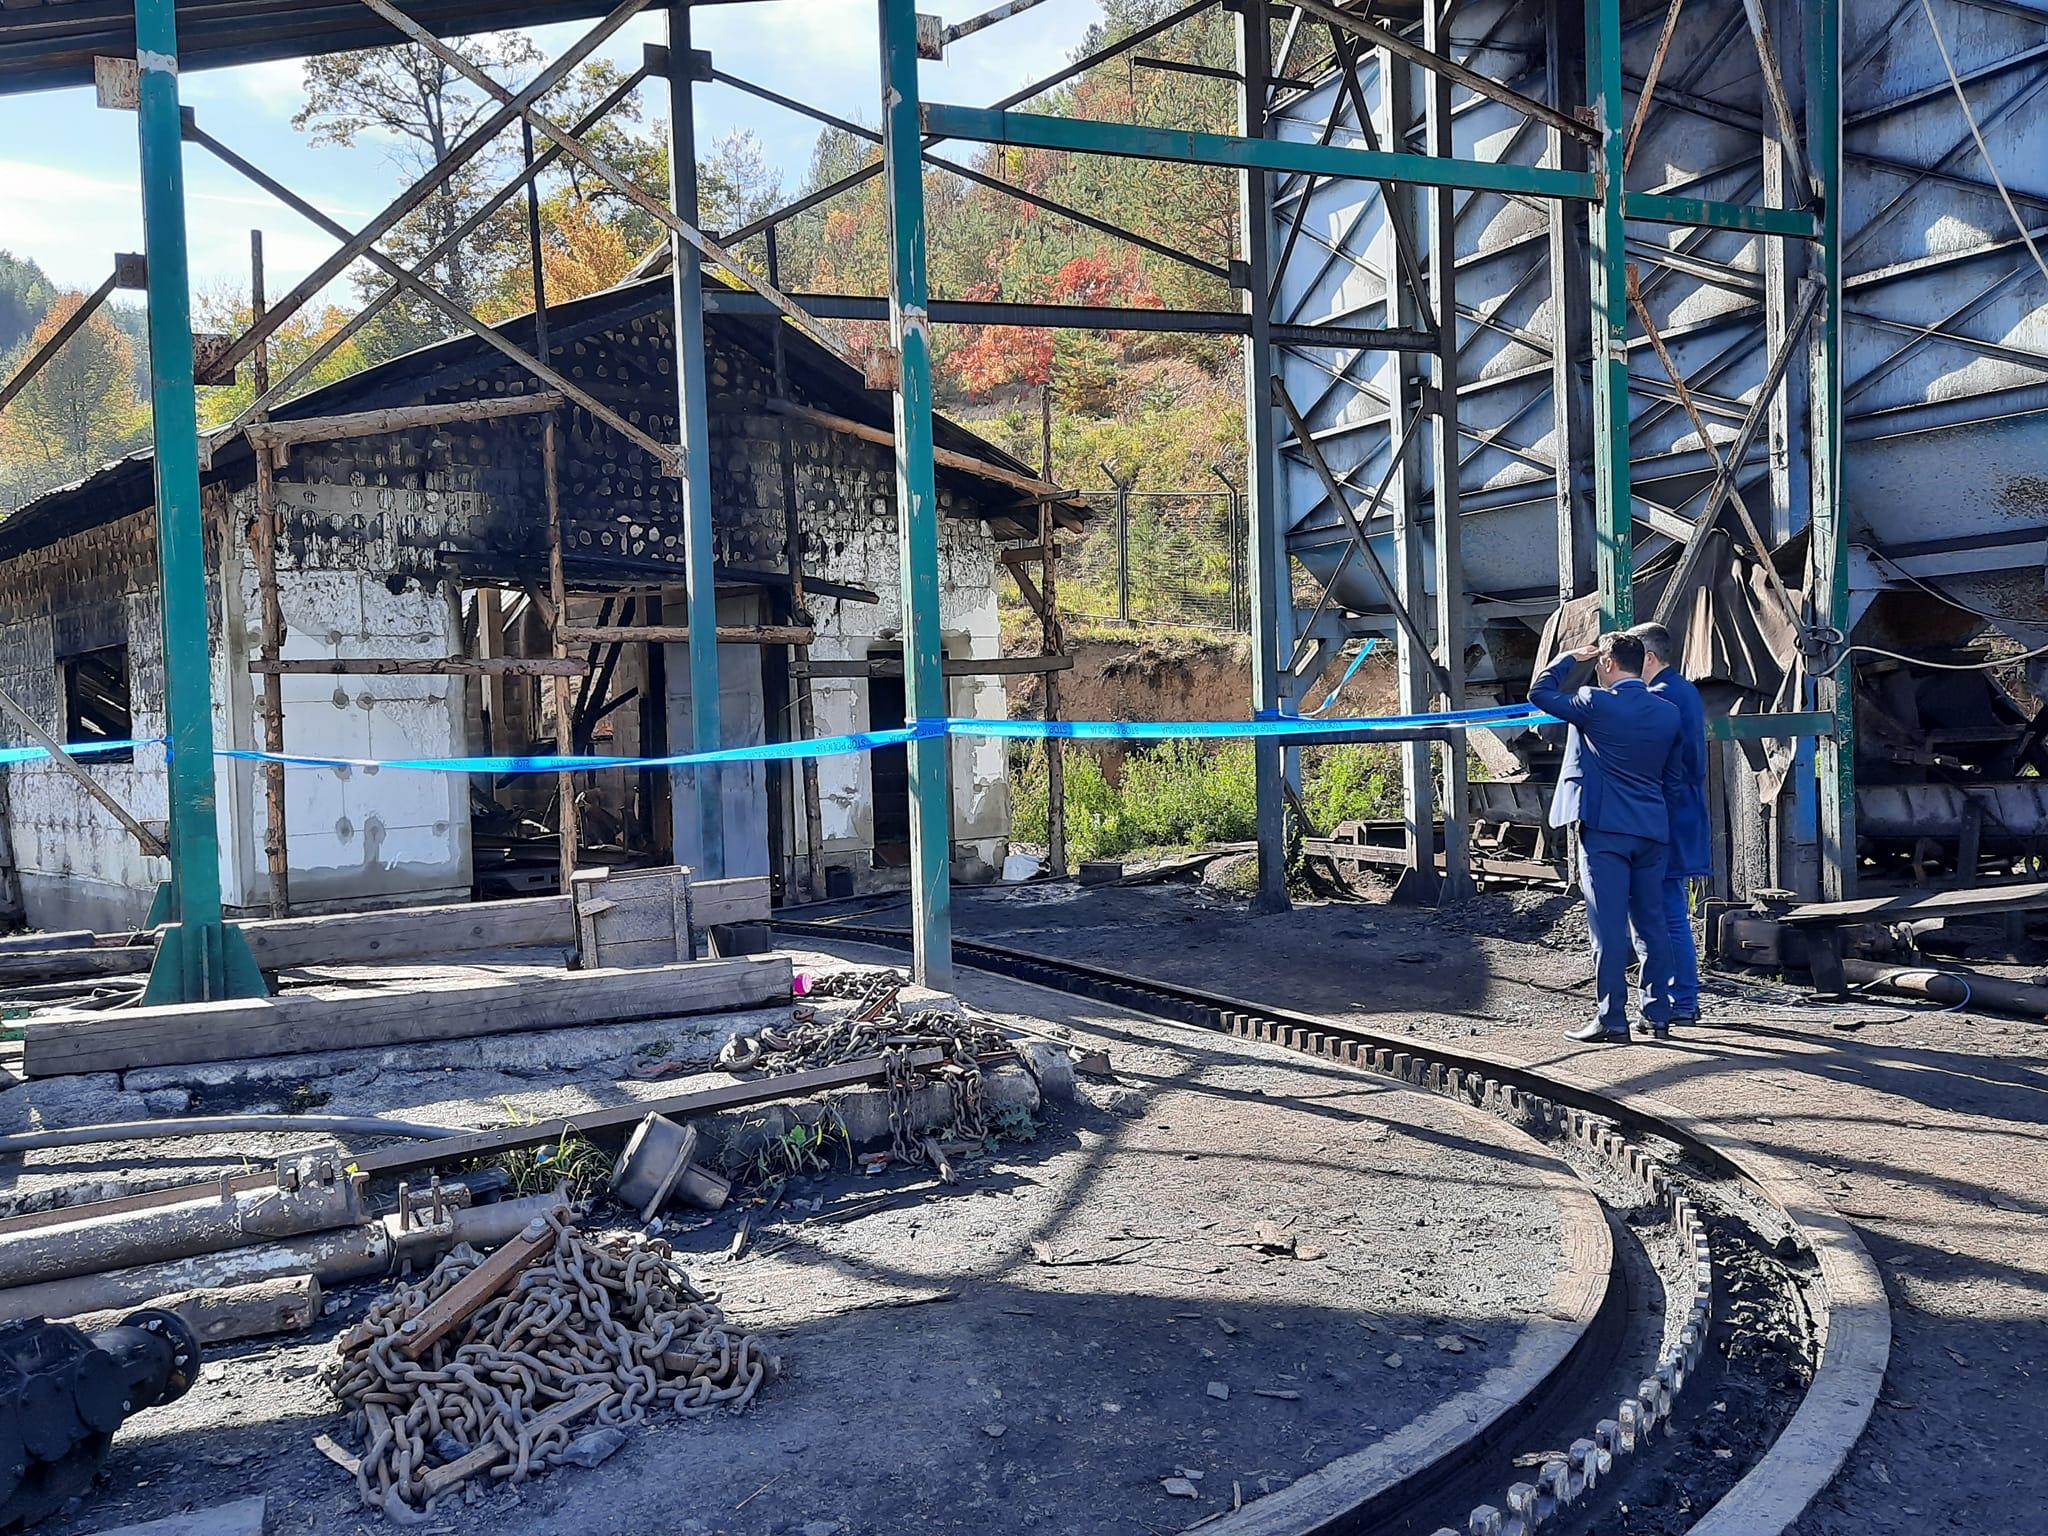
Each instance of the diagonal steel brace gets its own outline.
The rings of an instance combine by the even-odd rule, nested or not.
[[[1638,268],[1631,262],[1626,269],[1627,298],[1673,386],[1677,397],[1715,469],[1717,485],[1725,475],[1729,486],[1729,499],[1775,594],[1795,629],[1802,626],[1801,615],[1776,568],[1768,542],[1761,533],[1697,407],[1693,397],[1643,299],[1640,287]],[[1693,535],[1704,538],[1696,524]]]
[[[491,78],[463,55],[386,0],[362,0],[365,5],[411,39],[531,123],[534,129],[551,139],[568,155],[605,181],[746,288],[761,295],[800,330],[854,370],[864,372],[861,365],[822,324],[775,286],[756,274],[723,247],[674,212],[667,203],[640,186],[535,107]]]
[[[1802,281],[1798,301],[1777,353],[1772,358],[1752,406],[1720,464],[1690,538],[1658,604],[1655,620],[1667,624],[1675,616],[1680,599],[1697,571],[1721,505],[1734,489],[1735,479],[1763,423],[1793,355],[1824,296],[1824,285],[1811,275]]]
[[[1402,601],[1394,582],[1370,542],[1367,531],[1326,460],[1280,378],[1270,379],[1271,396],[1287,417],[1296,440],[1332,503],[1337,507],[1359,551],[1371,569],[1394,618],[1428,664],[1440,694],[1448,698],[1452,687],[1447,671],[1434,657],[1430,643]]]
[[[682,474],[684,449],[657,440],[540,359],[532,356],[373,246],[363,252],[367,260],[470,333],[564,395],[649,454],[671,475]],[[303,198],[203,131],[188,117],[184,136],[212,152],[215,156],[323,230],[346,236],[346,229]]]
[[[485,149],[526,108],[559,85],[583,61],[651,2],[647,0],[621,0],[620,4],[564,54],[482,123],[357,233],[345,236],[343,246],[319,265],[289,293],[277,301],[220,355],[215,366],[225,374],[276,332],[303,305],[357,259],[366,255],[373,244]]]
[[[374,297],[223,428],[202,439],[202,463],[210,467],[210,452],[216,443],[225,442],[280,401],[407,289],[396,281]],[[561,151],[550,146],[418,259],[410,270],[415,277],[426,277],[433,269],[434,263],[482,225],[526,185],[560,158]],[[573,127],[579,135],[596,126],[628,95],[648,78],[644,64],[627,76]]]

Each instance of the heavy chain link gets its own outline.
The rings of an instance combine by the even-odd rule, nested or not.
[[[559,1211],[551,1256],[522,1272],[508,1294],[487,1302],[461,1327],[413,1362],[399,1352],[405,1324],[482,1262],[473,1248],[459,1246],[422,1279],[400,1283],[339,1341],[328,1383],[351,1410],[366,1445],[355,1473],[363,1500],[403,1523],[417,1523],[437,1495],[456,1490],[429,1481],[430,1472],[493,1442],[504,1451],[486,1475],[518,1483],[559,1459],[573,1438],[593,1425],[637,1425],[659,1408],[689,1417],[748,1403],[777,1368],[759,1340],[733,1327],[674,1261],[668,1244],[638,1237],[593,1242]],[[545,1412],[595,1390],[609,1393],[588,1413],[569,1423],[536,1423]]]

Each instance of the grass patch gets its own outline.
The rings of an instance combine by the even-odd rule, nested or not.
[[[1171,741],[1129,755],[1115,784],[1092,753],[1069,750],[1065,773],[1068,850],[1072,858],[1112,857],[1136,851],[1248,840],[1255,834],[1256,807],[1252,745],[1248,742]],[[1303,750],[1303,799],[1316,826],[1325,831],[1341,820],[1386,818],[1398,814],[1400,771],[1395,747],[1357,742]],[[1035,743],[1013,757],[1012,810],[1014,835],[1021,842],[1043,844],[1047,835],[1048,794],[1043,746]]]

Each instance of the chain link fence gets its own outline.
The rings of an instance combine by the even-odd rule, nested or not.
[[[1062,535],[1059,568],[1059,607],[1068,617],[1142,625],[1176,625],[1248,633],[1251,609],[1246,588],[1242,496],[1230,490],[1143,491],[1119,488],[1087,493],[1094,516],[1086,531]]]

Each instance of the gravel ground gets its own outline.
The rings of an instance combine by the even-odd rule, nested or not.
[[[1701,1027],[1672,1044],[1574,1045],[1559,1036],[1589,1015],[1591,964],[1558,897],[1482,897],[1449,915],[1362,904],[1310,905],[1273,917],[1185,888],[1067,890],[1059,901],[962,892],[954,908],[959,931],[1434,1038],[1482,1040],[1487,1048],[1667,1099],[1796,1162],[1858,1230],[1884,1275],[1893,1310],[1894,1349],[1880,1408],[1842,1475],[1799,1525],[1802,1536],[1922,1536],[1929,1532],[2006,1533],[2030,1529],[2048,1483],[2048,1082],[2039,1024],[1867,999],[1827,1006],[1757,978],[1710,977]]]
[[[770,1334],[785,1371],[745,1413],[649,1425],[597,1471],[568,1470],[437,1509],[431,1530],[461,1535],[663,1531],[677,1536],[1090,1530],[1126,1536],[1181,1528],[1394,1431],[1452,1395],[1492,1380],[1555,1283],[1560,1248],[1559,1165],[1499,1122],[1466,1107],[1252,1045],[1216,1041],[1112,1013],[1114,1024],[1066,1016],[1108,1045],[1114,1077],[1082,1080],[1079,1100],[1047,1108],[1033,1139],[1006,1142],[950,1188],[921,1174],[803,1181],[668,1235],[737,1323]],[[143,1094],[189,1093],[197,1107],[270,1107],[324,1094],[332,1111],[396,1110],[451,1123],[674,1092],[680,1080],[632,1078],[636,1064],[703,1058],[734,1020],[546,1033],[403,1052],[358,1052],[27,1085],[0,1095],[0,1113],[18,1122],[137,1114]],[[44,1530],[70,1536],[269,1489],[278,1536],[391,1529],[309,1442],[340,1423],[321,1376],[335,1336],[378,1292],[354,1287],[308,1338],[219,1350],[190,1396],[123,1429],[96,1497]],[[93,1155],[84,1188],[197,1175],[225,1162],[225,1148],[196,1145],[170,1169],[149,1166],[136,1146]],[[47,1153],[14,1182],[17,1200],[54,1200],[78,1153]],[[900,1184],[904,1197],[845,1222],[806,1222]],[[1260,1251],[1261,1225],[1290,1233],[1293,1255]],[[736,1263],[722,1258],[743,1219],[751,1244]]]

